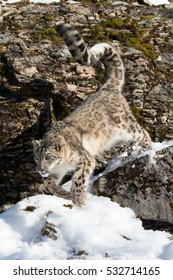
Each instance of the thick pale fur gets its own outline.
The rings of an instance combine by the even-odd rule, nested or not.
[[[42,177],[51,178],[58,186],[66,173],[73,172],[71,192],[73,204],[80,206],[85,203],[89,179],[95,167],[96,159],[102,159],[103,155],[113,147],[116,147],[123,143],[129,145],[133,143],[138,143],[144,149],[150,148],[151,144],[151,140],[148,134],[138,123],[133,115],[125,98],[122,93],[122,89],[124,82],[124,66],[119,54],[114,47],[106,43],[98,44],[90,49],[87,47],[80,35],[71,25],[63,23],[57,26],[57,31],[65,42],[75,60],[80,63],[86,65],[95,65],[99,60],[105,65],[105,82],[101,88],[95,93],[91,95],[74,111],[62,121],[53,123],[40,141],[34,141],[34,152],[38,170]]]

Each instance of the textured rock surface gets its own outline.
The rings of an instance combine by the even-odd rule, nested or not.
[[[125,207],[127,206],[133,209],[138,217],[145,220],[165,221],[173,224],[173,218],[172,214],[173,208],[173,174],[172,170],[173,164],[173,147],[169,147],[161,152],[157,152],[156,161],[154,165],[148,164],[148,158],[141,158],[132,163],[127,164],[126,166],[106,175],[97,180],[94,184],[95,187],[94,190],[98,195],[105,195],[110,197],[114,201],[118,202],[121,206]]]
[[[101,1],[93,4],[92,0],[87,3],[75,4],[64,3],[44,5],[23,2],[6,6],[1,6],[0,13],[0,147],[0,167],[1,171],[0,188],[0,211],[24,197],[45,191],[40,176],[36,173],[32,153],[31,139],[41,137],[52,118],[61,119],[73,109],[91,92],[96,90],[103,78],[103,71],[99,66],[95,77],[95,70],[79,66],[72,60],[65,46],[55,32],[55,23],[62,21],[69,21],[77,27],[91,46],[101,41],[110,41],[119,46],[126,68],[126,81],[124,92],[138,120],[149,132],[154,142],[173,139],[173,56],[172,52],[173,42],[173,29],[172,24],[173,10],[171,6],[151,7],[138,5],[136,1]],[[103,184],[104,178],[96,182],[98,192],[110,196],[122,205],[131,207],[139,217],[144,219],[159,220],[172,223],[171,213],[173,202],[172,160],[173,154],[171,148],[165,151],[164,158],[157,158],[157,169],[150,170],[145,160],[135,163],[135,167],[131,164],[106,176],[107,184]]]

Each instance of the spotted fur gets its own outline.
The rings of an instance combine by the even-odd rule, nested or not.
[[[124,67],[120,55],[114,47],[106,43],[98,44],[89,49],[86,45],[78,32],[70,24],[62,23],[56,27],[58,33],[63,38],[75,60],[80,63],[86,65],[94,65],[100,60],[105,67],[105,81],[101,88],[95,93],[91,95],[75,110],[61,122],[55,122],[47,131],[40,141],[34,141],[34,153],[38,171],[43,178],[51,178],[58,186],[66,174],[72,172],[72,181],[71,194],[73,203],[79,206],[83,205],[86,199],[87,189],[89,185],[89,179],[96,165],[96,159],[105,160],[104,156],[110,150],[124,144],[128,146],[134,143],[139,143],[140,147],[147,149],[151,147],[151,140],[148,134],[138,123],[133,115],[125,98],[122,93],[122,89],[124,82]]]

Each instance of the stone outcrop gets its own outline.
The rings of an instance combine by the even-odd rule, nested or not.
[[[156,153],[154,164],[149,162],[148,158],[144,157],[127,164],[123,167],[119,168],[94,182],[94,192],[98,195],[109,196],[114,201],[118,202],[123,207],[129,207],[135,211],[136,216],[143,220],[147,220],[165,222],[173,224],[173,218],[172,214],[173,208],[173,174],[172,170],[173,164],[173,147],[170,147]]]
[[[67,115],[90,93],[96,90],[103,80],[104,73],[102,68],[98,65],[96,75],[94,69],[82,67],[73,61],[61,39],[56,35],[55,26],[57,22],[65,21],[70,22],[80,30],[88,44],[92,45],[101,41],[111,41],[119,47],[126,67],[126,83],[124,87],[124,94],[128,100],[137,119],[148,131],[154,142],[173,139],[173,71],[172,62],[173,30],[172,23],[173,11],[171,6],[151,7],[138,5],[135,1],[103,1],[96,3],[91,0],[84,3],[63,3],[46,5],[23,2],[11,5],[1,6],[0,13],[0,163],[1,174],[0,183],[0,210],[2,211],[24,197],[38,193],[46,192],[39,176],[36,172],[32,154],[32,148],[31,139],[40,139],[53,118],[59,120]],[[162,157],[157,158],[157,168],[150,169],[145,159],[126,166],[95,182],[97,193],[107,195],[122,205],[131,207],[141,219],[158,220],[173,223],[171,214],[173,202],[172,160],[173,156],[172,148],[167,148]]]

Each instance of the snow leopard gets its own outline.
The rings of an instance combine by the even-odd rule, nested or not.
[[[106,152],[122,143],[128,144],[137,143],[144,149],[150,149],[151,145],[151,139],[147,131],[138,123],[131,110],[122,92],[125,78],[125,72],[124,65],[119,53],[115,47],[107,43],[99,43],[90,48],[85,43],[78,31],[71,25],[67,23],[59,23],[56,27],[57,34],[62,37],[75,61],[81,64],[95,67],[98,62],[102,63],[105,69],[105,80],[102,86],[94,93],[90,95],[73,111],[65,118],[61,121],[55,121],[46,131],[42,139],[33,141],[34,152],[34,156],[38,171],[42,177],[53,181],[58,187],[66,174],[72,173],[72,183],[70,191],[71,198],[74,205],[81,206],[85,203],[88,191],[90,191],[90,185],[89,181],[95,167],[98,158],[102,159]]]

